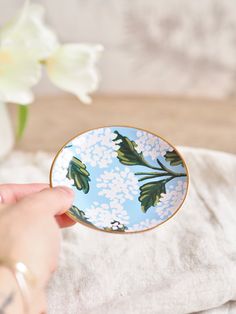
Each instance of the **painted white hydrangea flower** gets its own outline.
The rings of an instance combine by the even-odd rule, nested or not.
[[[80,157],[81,160],[86,164],[88,164],[93,167],[106,168],[112,163],[113,159],[117,157],[117,152],[116,152],[119,147],[113,140],[117,136],[108,128],[100,129],[92,131],[85,135],[79,137],[72,141],[72,145],[76,146],[76,152]]]
[[[167,189],[167,193],[162,195],[160,199],[160,201],[156,207],[156,211],[159,215],[161,219],[165,219],[172,215],[178,208],[182,202],[184,197],[185,197],[187,186],[187,182],[181,181],[183,180],[178,180],[177,184],[176,186],[170,185]]]
[[[53,179],[53,186],[61,185],[65,185],[71,188],[74,183],[74,181],[75,180],[66,178],[67,173],[68,169],[68,166],[73,156],[73,152],[69,149],[67,149],[65,148],[59,155],[54,166]]]
[[[169,210],[167,206],[167,209],[164,205],[164,207],[160,207],[159,210],[156,210],[158,213],[161,220],[165,220],[172,215],[172,211]]]
[[[118,230],[118,227],[123,228],[121,227],[125,226],[129,224],[129,217],[127,211],[124,210],[122,205],[120,203],[116,202],[111,202],[108,204],[93,202],[93,203],[90,208],[85,209],[85,215],[91,223],[95,224],[97,227],[104,228],[111,228],[114,230]]]
[[[108,171],[104,171],[97,180],[97,186],[100,190],[98,194],[105,197],[110,200],[117,200],[121,203],[123,203],[127,200],[133,200],[133,196],[137,194],[139,189],[137,177],[134,174],[128,167],[125,167],[124,170],[119,168],[120,167],[115,167],[115,169]]]
[[[60,88],[64,90],[72,93],[76,95],[82,102],[86,103],[90,103],[92,98],[87,94],[91,93],[97,89],[99,81],[99,77],[95,66],[103,48],[101,45],[73,44],[66,44],[57,48],[55,52],[48,58],[46,62],[46,66],[49,77],[54,84]]]
[[[169,144],[153,135],[139,130],[136,134],[137,138],[135,141],[137,145],[136,149],[138,153],[142,152],[145,157],[149,156],[153,159],[151,160],[155,160],[160,156],[164,156],[167,151],[172,151],[173,149]]]
[[[54,32],[45,24],[44,19],[44,9],[42,5],[33,3],[30,3],[30,1],[25,1],[24,7],[22,9],[16,16],[1,29],[0,36],[1,45],[4,46],[19,47],[26,49],[31,55],[31,57],[38,61],[44,60],[51,55],[58,45],[58,41],[56,36]]]
[[[129,230],[135,231],[147,229],[155,226],[162,222],[161,220],[153,219],[148,219],[148,218],[144,220],[137,224],[135,224],[130,227],[129,226]]]

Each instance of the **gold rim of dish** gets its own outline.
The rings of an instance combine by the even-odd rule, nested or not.
[[[102,126],[88,129],[77,134],[64,143],[64,144],[58,151],[55,156],[51,165],[49,176],[50,187],[53,188],[52,181],[52,174],[54,165],[57,158],[66,145],[76,138],[88,132],[104,128],[110,128],[121,127],[134,129],[143,131],[151,134],[161,139],[174,148],[174,149],[182,159],[185,170],[186,170],[187,186],[185,195],[181,203],[174,213],[164,221],[159,224],[158,224],[146,229],[134,231],[107,231],[99,228],[95,226],[89,225],[82,221],[76,220],[74,216],[68,211],[65,214],[69,217],[74,221],[87,227],[91,229],[107,233],[118,234],[127,234],[142,233],[156,228],[162,225],[168,221],[175,216],[182,206],[185,201],[189,191],[189,181],[190,181],[188,168],[186,164],[185,160],[182,155],[177,148],[163,137],[158,134],[139,127],[123,125],[108,125],[106,126]]]

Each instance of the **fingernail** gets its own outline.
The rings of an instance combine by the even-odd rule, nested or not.
[[[0,204],[3,203],[3,198],[1,194],[0,195]]]

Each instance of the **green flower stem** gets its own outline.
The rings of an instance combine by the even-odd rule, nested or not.
[[[28,109],[29,111],[28,105],[20,105],[19,103],[18,108],[18,121],[16,133],[16,139],[19,140],[22,138],[27,124],[28,116]]]
[[[186,176],[186,174],[180,173],[179,175],[175,176],[171,176],[170,178],[166,179],[165,184],[174,179],[177,177],[182,177]]]
[[[186,176],[186,174],[184,173],[178,173],[171,170],[165,166],[157,159],[158,164],[161,166],[162,170],[166,171],[167,172],[175,177]]]
[[[145,177],[145,179],[143,178],[138,180],[141,181],[149,178],[162,177],[160,176],[165,176],[182,177],[187,175],[184,173],[178,173],[171,170],[165,166],[157,159],[158,164],[162,167],[161,168],[151,167],[149,164],[149,168],[153,168],[152,169],[164,171],[165,172],[159,172],[161,173],[155,172],[148,172],[150,173],[144,172],[138,172],[134,174],[137,175],[143,175],[148,176],[150,177]]]
[[[187,175],[183,173],[179,173],[178,175],[173,175],[166,172],[164,173],[162,173],[150,175],[149,173],[145,173],[148,175],[144,177],[139,179],[138,181],[140,182],[145,180],[154,178],[166,176],[167,177],[171,177],[169,178],[168,178],[166,182],[167,182],[177,177],[182,177]],[[137,173],[134,174],[137,175]],[[145,174],[144,172],[143,174]]]
[[[166,179],[165,184],[166,184],[170,181],[174,179],[176,177],[171,176],[170,178]]]
[[[151,169],[158,170],[164,170],[162,168],[156,167],[155,167],[151,165],[145,160],[143,164],[145,166]]]
[[[138,179],[139,182],[149,179],[160,177],[165,176],[170,176],[170,174],[164,173],[166,174],[158,175],[152,175],[146,176],[142,178]]]
[[[158,176],[166,175],[168,173],[164,172],[160,173],[156,172],[148,172],[150,173],[144,172],[136,172],[135,175],[148,175],[155,176],[153,175]]]
[[[173,171],[169,169],[165,166],[157,159],[157,161],[160,166],[160,169],[159,167],[155,167],[151,165],[147,162],[145,160],[145,164],[144,165],[149,168],[155,170],[163,171],[163,170],[172,175],[177,176],[186,176],[186,174],[182,173],[178,173]]]

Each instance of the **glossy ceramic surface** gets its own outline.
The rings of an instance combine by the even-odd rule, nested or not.
[[[114,126],[95,129],[82,133],[67,143],[58,153],[53,163],[50,176],[51,186],[66,185],[72,188],[75,192],[75,197],[73,205],[68,213],[71,218],[90,227],[104,231],[119,233],[127,233],[144,231],[160,225],[174,215],[181,206],[186,196],[188,184],[188,175],[185,163],[174,147],[164,140],[156,135],[140,129],[121,126]]]

